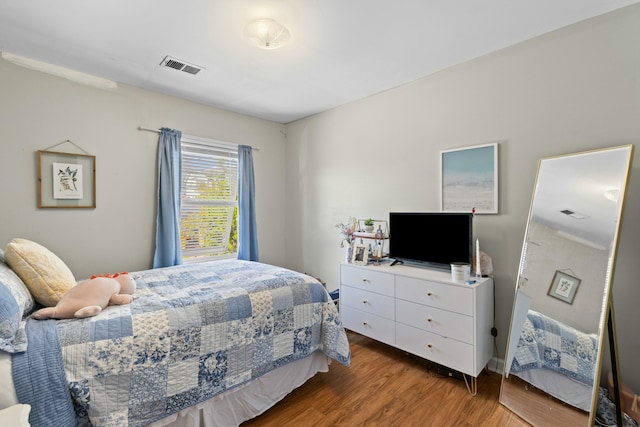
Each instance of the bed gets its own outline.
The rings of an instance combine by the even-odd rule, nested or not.
[[[549,394],[562,401],[587,412],[591,411],[594,382],[595,365],[597,361],[597,337],[593,334],[587,334],[533,310],[528,310],[511,366],[510,372]]]
[[[35,305],[15,281],[21,281],[4,262],[0,262],[0,298],[16,303],[4,311],[0,307],[0,376],[4,389],[0,393],[0,409],[15,400],[31,405],[31,425],[72,426],[215,426],[236,425],[263,412],[318,372],[327,372],[331,358],[349,367],[351,358],[348,341],[336,307],[321,283],[310,276],[266,264],[235,260],[223,260],[128,273],[137,281],[132,304],[109,307],[91,318],[40,321],[28,318]],[[7,335],[8,329],[15,329],[13,337]]]

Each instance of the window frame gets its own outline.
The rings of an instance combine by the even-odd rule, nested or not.
[[[180,192],[181,205],[180,212],[181,257],[184,264],[226,259],[237,258],[237,247],[234,253],[226,253],[228,247],[235,213],[237,225],[238,196],[239,178],[238,152],[237,145],[223,141],[183,134],[180,141],[181,147],[181,166],[182,176]],[[235,159],[235,177],[231,180],[233,184],[232,197],[226,200],[198,201],[189,200],[185,195],[185,153],[189,144],[193,146],[210,147],[212,151],[218,151],[210,155],[217,157],[225,157]],[[229,207],[229,210],[222,246],[191,249],[184,247],[182,242],[183,232],[183,215],[191,208],[200,206]],[[229,156],[219,155],[226,152]]]

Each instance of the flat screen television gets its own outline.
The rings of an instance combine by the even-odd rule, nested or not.
[[[419,212],[390,212],[389,217],[389,258],[394,260],[392,265],[398,262],[406,262],[424,267],[450,271],[450,263],[455,262],[462,262],[471,264],[473,247],[473,213],[455,213],[439,212],[435,213]]]

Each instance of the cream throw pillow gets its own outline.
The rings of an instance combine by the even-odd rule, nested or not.
[[[9,243],[5,251],[5,261],[11,268],[23,281],[37,302],[48,307],[55,306],[63,295],[77,283],[72,272],[60,258],[44,247],[29,240],[16,238]]]

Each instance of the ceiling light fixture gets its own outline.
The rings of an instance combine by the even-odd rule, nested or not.
[[[616,202],[620,201],[619,200],[620,193],[618,189],[611,189],[604,192],[604,197],[611,201]]]
[[[249,38],[255,45],[263,49],[277,49],[289,41],[291,36],[289,30],[281,24],[271,19],[259,19],[248,24],[245,28],[245,36]]]

